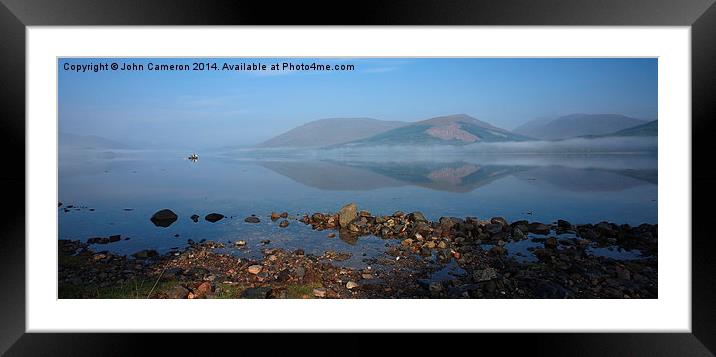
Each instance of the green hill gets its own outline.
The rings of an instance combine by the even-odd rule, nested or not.
[[[513,133],[507,130],[497,127],[464,114],[453,115],[433,118],[421,121],[383,132],[367,138],[346,143],[340,146],[406,145],[454,145],[458,146],[484,142],[526,141],[531,139],[525,136]]]

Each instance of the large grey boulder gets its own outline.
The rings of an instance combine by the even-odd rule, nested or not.
[[[341,208],[339,211],[339,225],[344,228],[348,227],[350,222],[357,218],[357,214],[358,208],[355,203],[349,203]]]

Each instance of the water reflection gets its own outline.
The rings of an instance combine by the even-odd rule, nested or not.
[[[293,219],[287,228],[281,228],[267,217],[272,211],[287,212],[293,217],[319,212],[334,212],[347,202],[355,202],[361,208],[383,216],[399,210],[406,212],[421,211],[430,221],[445,216],[487,218],[500,215],[511,221],[521,219],[546,222],[565,219],[573,223],[595,223],[603,220],[634,225],[657,222],[657,173],[656,156],[528,156],[506,155],[415,158],[408,155],[359,158],[280,159],[227,157],[202,155],[201,161],[188,162],[185,153],[116,151],[111,154],[90,153],[61,153],[59,165],[59,201],[87,209],[59,211],[59,239],[84,239],[120,234],[131,239],[109,244],[103,248],[129,254],[142,249],[166,250],[185,246],[189,239],[197,242],[203,239],[225,242],[241,239],[253,247],[261,247],[260,240],[270,239],[272,247],[300,249],[319,254],[328,249],[350,251],[359,262],[365,246],[370,246],[374,254],[381,254],[387,242],[374,237],[357,238],[337,232],[335,238],[326,237],[330,232],[317,232]],[[149,218],[166,207],[178,215],[169,226],[155,225]],[[215,223],[203,218],[212,213],[221,214],[223,218]],[[261,223],[246,223],[245,219],[255,214]]]
[[[556,189],[580,192],[592,192],[619,191],[642,185],[655,185],[659,182],[657,168],[583,167],[574,167],[554,165],[543,166],[522,164],[516,165],[482,164],[462,161],[448,162],[374,162],[298,161],[263,161],[258,164],[303,185],[323,190],[358,191],[409,185],[427,188],[432,190],[454,192],[469,192],[508,176],[513,176],[538,188],[548,186],[552,189]]]

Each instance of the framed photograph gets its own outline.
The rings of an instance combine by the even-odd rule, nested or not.
[[[685,4],[508,2],[498,5],[463,1],[365,6],[327,22],[309,7],[289,5],[291,15],[269,16],[263,5],[180,2],[51,4],[3,0],[0,18],[6,55],[2,57],[6,167],[2,181],[15,202],[4,227],[2,349],[10,355],[81,354],[132,354],[137,342],[155,344],[153,335],[127,332],[464,332],[531,333],[477,335],[478,340],[514,345],[514,337],[525,342],[514,348],[529,354],[538,346],[560,355],[710,355],[715,348],[713,248],[703,205],[711,201],[714,179],[706,158],[711,149],[714,80],[716,11],[711,1],[693,1]],[[355,353],[372,351],[362,335],[342,334],[332,342]],[[399,349],[445,352],[438,338]],[[203,335],[206,343],[221,343],[226,337]],[[162,344],[187,353],[185,342]],[[276,346],[291,354],[296,345]],[[205,17],[191,16],[206,7]]]

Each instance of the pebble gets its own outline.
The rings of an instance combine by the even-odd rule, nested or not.
[[[257,274],[262,271],[262,266],[260,265],[252,265],[248,267],[248,272],[252,274]]]
[[[313,294],[315,297],[319,297],[322,298],[326,296],[327,292],[328,291],[324,288],[314,288],[313,290]]]
[[[248,223],[260,223],[260,219],[258,217],[254,216],[246,217],[244,221]]]
[[[352,289],[355,288],[359,286],[358,284],[352,281],[348,281],[346,285],[347,290],[348,289]]]

